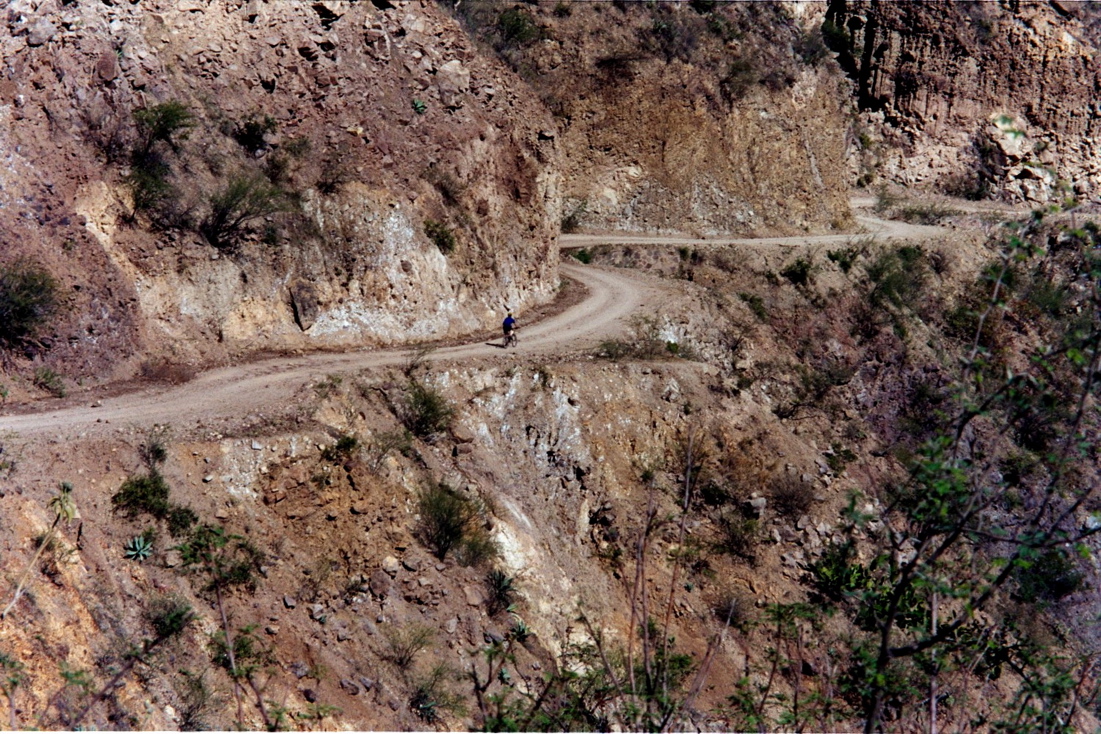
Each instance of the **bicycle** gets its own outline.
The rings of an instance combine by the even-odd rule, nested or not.
[[[517,346],[518,342],[517,330],[512,330],[505,335],[503,347],[507,349],[508,348]]]

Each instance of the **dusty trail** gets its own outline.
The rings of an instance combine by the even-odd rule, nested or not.
[[[39,434],[107,433],[120,425],[187,424],[247,414],[267,406],[285,405],[304,384],[322,374],[399,365],[410,359],[410,347],[273,358],[211,370],[182,385],[148,387],[102,400],[98,407],[80,405],[47,412],[0,415],[0,433]],[[557,356],[594,345],[621,331],[624,319],[642,307],[660,303],[670,287],[657,278],[634,271],[563,263],[560,272],[580,283],[588,291],[584,299],[564,311],[520,330],[521,345],[507,352],[496,343],[474,343],[438,349],[427,357],[432,361],[509,360],[520,357]],[[851,241],[855,234],[751,239],[707,239],[611,235],[566,235],[560,238],[561,248],[589,247],[599,244],[626,244],[705,247],[711,246],[748,245],[755,247],[834,244]],[[858,217],[867,230],[861,234],[887,239],[923,239],[943,233],[941,228]]]
[[[563,235],[559,237],[559,247],[564,248],[580,248],[606,244],[637,245],[688,246],[696,248],[736,246],[764,247],[844,244],[856,238],[870,236],[883,239],[927,239],[944,233],[945,229],[935,226],[918,225],[899,221],[883,220],[866,216],[856,216],[857,221],[864,227],[862,232],[829,235],[758,238],[688,238],[668,236],[629,235],[620,233]]]

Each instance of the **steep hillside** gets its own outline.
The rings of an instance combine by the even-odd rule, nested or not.
[[[801,3],[536,3],[521,7],[508,3],[456,3],[455,11],[474,35],[493,48],[525,78],[557,119],[563,162],[563,211],[568,227],[697,233],[702,234],[818,231],[845,226],[849,218],[841,132],[848,126],[848,86],[825,48],[813,17],[806,17]]]
[[[212,361],[259,350],[403,341],[468,332],[497,321],[502,311],[546,300],[558,284],[551,247],[558,225],[556,150],[551,119],[500,64],[477,53],[454,22],[430,6],[410,5],[259,3],[66,4],[26,1],[7,5],[3,46],[4,261],[26,254],[47,267],[61,283],[67,307],[33,350],[70,377],[133,373],[133,360],[149,355],[178,362]],[[174,102],[183,108],[175,130],[155,124]],[[210,223],[228,219],[225,232]]]
[[[868,129],[852,141],[866,167],[861,176],[876,168],[887,178],[907,185],[919,184],[974,198],[993,196],[1039,203],[1060,202],[1069,197],[1095,198],[1101,190],[1101,154],[1094,142],[1101,127],[1101,112],[1096,98],[1101,76],[1098,61],[1099,32],[1097,4],[1086,2],[1021,2],[1017,0],[994,2],[877,3],[848,0],[832,0],[825,15],[827,41],[839,54],[839,63],[855,84],[856,100]]]
[[[589,269],[617,265],[652,299],[616,337],[550,356],[520,349],[475,361],[411,355],[405,365],[320,374],[292,397],[247,415],[214,413],[197,423],[77,426],[4,438],[1,533],[5,605],[22,579],[24,591],[0,625],[0,661],[12,672],[15,725],[115,728],[271,727],[605,729],[680,728],[853,729],[873,715],[894,730],[926,729],[926,689],[940,686],[942,726],[1013,724],[1030,731],[1047,711],[1089,728],[1097,686],[1087,661],[1097,645],[1087,611],[1098,603],[1090,552],[1095,552],[1097,414],[1092,393],[1098,334],[1092,253],[1098,228],[1024,222],[1014,235],[959,214],[953,230],[910,226],[911,241],[793,238],[753,243],[590,247]],[[54,522],[61,481],[71,482],[79,520]],[[883,628],[898,657],[876,661]],[[908,648],[933,638],[937,664]],[[1043,702],[1019,719],[1021,696]],[[935,637],[930,614],[952,633]],[[224,651],[228,629],[237,658]]]
[[[196,367],[259,352],[415,341],[470,333],[497,323],[503,311],[548,301],[558,284],[552,242],[560,226],[700,232],[807,231],[844,225],[849,214],[843,184],[844,85],[809,19],[805,27],[789,7],[611,5],[514,8],[491,2],[459,7],[460,22],[434,3],[151,2],[120,4],[17,0],[4,8],[0,89],[4,263],[35,264],[54,276],[61,305],[46,325],[18,339],[21,355],[72,383],[144,375],[181,380]]]

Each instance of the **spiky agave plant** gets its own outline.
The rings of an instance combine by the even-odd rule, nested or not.
[[[152,543],[143,535],[133,537],[124,548],[124,553],[126,558],[140,562],[145,560],[152,554]]]

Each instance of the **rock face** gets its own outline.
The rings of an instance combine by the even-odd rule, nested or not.
[[[72,3],[19,1],[0,11],[0,234],[4,259],[26,255],[42,263],[67,287],[72,306],[43,340],[67,375],[133,372],[130,354],[201,363],[262,349],[402,341],[470,332],[499,321],[499,311],[549,299],[558,283],[552,241],[558,230],[556,142],[538,134],[554,124],[539,102],[499,60],[479,52],[454,20],[428,3],[265,3],[215,2]],[[175,99],[187,107],[195,123],[160,153],[170,166],[170,196],[153,212],[135,212],[127,177],[137,136],[133,111]],[[250,220],[231,248],[215,249],[199,231],[216,195],[238,177],[262,175],[288,194],[281,211]],[[429,220],[452,233],[448,253],[425,234]],[[250,140],[242,132],[250,119],[264,131]]]
[[[798,3],[614,3],[533,4],[520,9],[489,3],[470,3],[463,16],[467,26],[494,46],[532,86],[556,117],[563,168],[563,216],[567,223],[589,229],[711,233],[822,230],[849,218],[844,162],[847,86],[828,57],[810,20],[804,25]]]
[[[1101,67],[1098,63],[1101,9],[1090,3],[1062,2],[1040,3],[892,3],[831,0],[826,13],[825,37],[839,54],[840,65],[855,82],[858,105],[866,123],[881,127],[892,149],[875,155],[883,173],[901,183],[934,185],[950,193],[979,197],[989,195],[1039,202],[1061,199],[1072,193],[1082,197],[1095,197],[1101,189],[1101,149],[1094,142],[1101,129],[1101,111],[1096,92],[1101,81]],[[864,148],[879,148],[873,136],[863,136]]]

